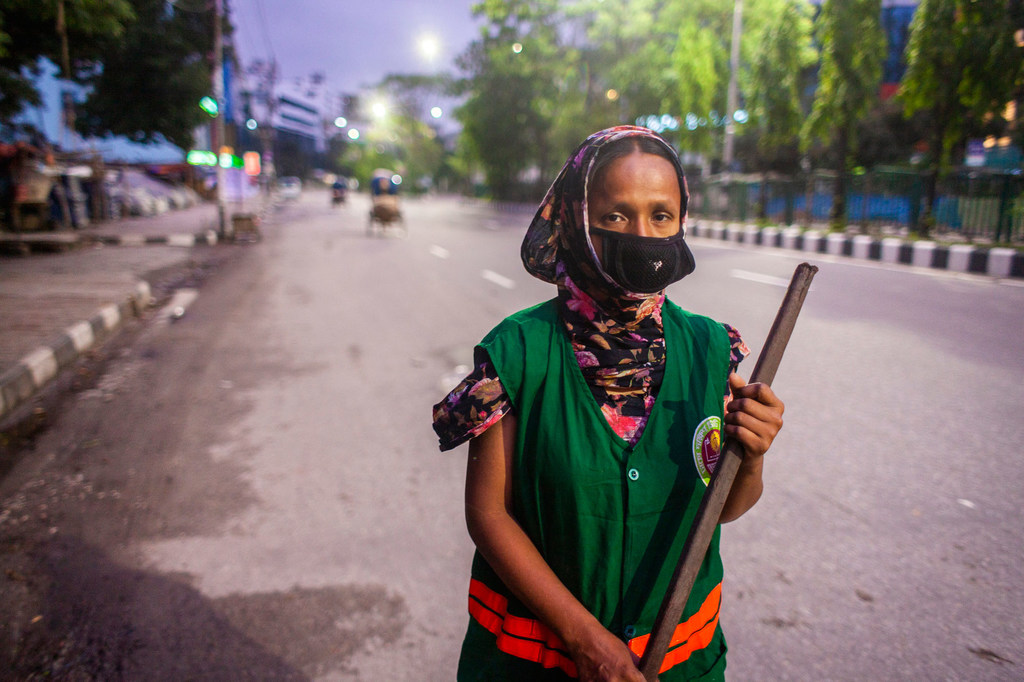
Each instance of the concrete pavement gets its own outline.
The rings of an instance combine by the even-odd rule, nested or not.
[[[134,217],[98,223],[73,232],[0,233],[0,424],[13,418],[17,408],[26,406],[39,391],[82,355],[114,334],[128,319],[139,316],[159,299],[157,278],[188,267],[196,258],[196,250],[217,248],[217,204],[204,203],[152,217]],[[266,212],[261,208],[254,211],[261,219]],[[229,207],[229,217],[242,209]]]

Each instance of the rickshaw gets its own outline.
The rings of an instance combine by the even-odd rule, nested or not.
[[[390,229],[397,228],[400,236],[407,236],[407,230],[404,219],[399,206],[398,195],[398,186],[401,180],[400,176],[387,169],[376,169],[370,183],[371,203],[367,227],[367,236],[386,235]]]

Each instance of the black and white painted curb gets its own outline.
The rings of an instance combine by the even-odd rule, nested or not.
[[[217,245],[218,239],[217,231],[209,230],[193,234],[188,233],[153,235],[131,234],[118,235],[100,234],[82,234],[71,232],[5,233],[0,234],[0,249],[25,254],[38,250],[51,251],[99,245],[110,246],[137,246],[160,245],[185,248],[201,245]]]
[[[144,281],[139,281],[130,295],[118,304],[109,304],[100,308],[87,320],[79,322],[67,328],[48,344],[37,348],[23,357],[17,365],[0,376],[0,418],[29,399],[86,351],[108,337],[122,325],[127,318],[140,316],[151,303],[152,297],[149,285]]]
[[[190,247],[198,245],[216,245],[218,241],[217,233],[213,229],[196,234],[178,234],[149,236],[137,234],[115,235],[100,235],[90,238],[91,241],[106,245],[127,246],[162,245],[181,247]]]
[[[943,245],[930,241],[906,241],[898,238],[823,232],[798,228],[759,227],[755,225],[699,220],[687,227],[687,235],[736,243],[761,245],[806,252],[848,257],[1004,278],[1024,278],[1024,253],[1014,249],[997,247],[988,248],[971,245]]]

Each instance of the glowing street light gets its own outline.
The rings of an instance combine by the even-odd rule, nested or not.
[[[434,34],[426,33],[419,38],[418,43],[418,49],[421,56],[426,60],[432,62],[439,56],[441,47],[439,39]]]
[[[387,113],[387,108],[385,104],[379,101],[372,104],[371,108],[371,112],[374,117],[378,119],[381,119],[385,117]]]

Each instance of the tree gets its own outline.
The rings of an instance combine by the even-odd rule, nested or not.
[[[747,101],[757,136],[757,149],[764,160],[763,168],[769,168],[773,159],[781,156],[793,158],[798,146],[799,134],[805,118],[804,93],[808,78],[808,71],[815,63],[817,56],[812,43],[812,24],[806,4],[800,0],[786,0],[785,5],[765,33],[750,69]]]
[[[122,135],[136,142],[147,143],[164,139],[184,149],[192,145],[193,131],[208,118],[198,107],[199,100],[211,91],[211,66],[205,58],[213,49],[213,28],[214,14],[210,3],[189,3],[197,9],[188,9],[180,3],[168,6],[165,0],[131,0],[137,19],[127,26],[122,39],[108,46],[104,54],[102,66],[89,73],[82,81],[92,89],[80,110],[77,127],[82,134],[95,136]]]
[[[838,163],[830,218],[834,224],[845,221],[846,175],[852,164],[851,150],[856,146],[855,132],[857,122],[869,112],[877,100],[885,49],[885,38],[880,25],[881,0],[825,0],[816,21],[816,31],[821,53],[818,83],[812,110],[802,132],[804,149],[817,139],[834,146]]]
[[[88,93],[76,116],[76,129],[87,135],[120,134],[140,143],[165,139],[187,149],[191,144],[192,130],[204,121],[204,116],[196,102],[210,91],[210,65],[205,58],[212,51],[213,11],[209,2],[192,0],[169,3],[163,0],[59,0],[41,3],[36,0],[5,0],[0,7],[0,123],[8,123],[28,105],[39,105],[40,96],[35,84],[41,58],[59,66],[62,77],[88,87]],[[63,9],[63,31],[57,17]]]
[[[918,226],[920,231],[927,233],[932,220],[937,191],[937,177],[949,167],[953,149],[963,141],[965,133],[983,123],[986,117],[1001,110],[1012,97],[1022,78],[1024,51],[1015,43],[1011,7],[1004,0],[923,0],[913,19],[907,51],[908,64],[899,94],[908,116],[923,111],[929,114],[929,144],[931,172],[927,182],[923,214]]]
[[[469,75],[460,84],[468,98],[455,114],[463,125],[463,135],[472,154],[479,159],[491,190],[496,198],[522,198],[522,176],[528,168],[545,168],[549,163],[550,150],[547,140],[557,102],[556,76],[564,65],[559,58],[560,41],[557,26],[557,3],[553,0],[486,0],[474,7],[474,15],[485,17],[489,23],[480,39],[474,42],[458,60],[459,67]]]
[[[63,78],[77,79],[101,61],[105,48],[122,35],[126,25],[134,19],[131,3],[126,0],[60,0],[40,3],[36,0],[5,0],[0,6],[0,123],[8,124],[28,105],[37,105],[42,101],[34,82],[39,73],[40,59],[47,59],[61,69]],[[63,24],[58,24],[58,11],[63,10]]]

